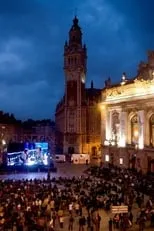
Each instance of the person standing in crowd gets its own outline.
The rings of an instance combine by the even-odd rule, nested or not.
[[[72,214],[73,210],[73,205],[72,201],[69,205],[69,213]]]
[[[63,229],[64,225],[64,219],[63,215],[59,218],[60,228]]]
[[[54,229],[53,222],[53,218],[51,218],[50,220],[49,218],[48,225],[48,231],[53,231]]]
[[[119,229],[119,223],[120,219],[119,214],[115,214],[114,218],[113,219],[114,229],[117,228],[115,229]]]
[[[100,217],[99,213],[97,213],[95,220],[95,225],[96,229],[94,230],[99,231],[100,229],[101,215]]]
[[[69,224],[68,229],[69,231],[73,231],[73,227],[74,219],[72,213],[69,218]]]
[[[111,218],[110,219],[108,223],[109,223],[109,231],[112,231],[112,226],[113,222]]]
[[[151,214],[151,227],[154,227],[154,211],[152,211]]]
[[[79,207],[79,215],[82,216],[82,206],[80,202]]]
[[[130,224],[132,227],[133,221],[133,216],[132,212],[130,212],[129,217]]]
[[[145,217],[143,216],[142,215],[139,219],[139,231],[144,231],[145,227]]]
[[[88,212],[87,221],[87,230],[90,230],[92,223],[90,214]]]
[[[153,203],[152,190],[154,187],[152,180],[147,176],[139,175],[142,173],[133,172],[126,169],[121,169],[110,165],[110,169],[108,168],[93,167],[89,169],[87,175],[80,177],[64,178],[66,177],[56,177],[49,180],[45,179],[24,180],[0,180],[0,226],[1,230],[7,230],[6,226],[14,224],[20,229],[19,224],[29,231],[36,230],[46,230],[51,218],[52,218],[53,227],[48,227],[49,230],[55,228],[59,224],[61,228],[65,225],[63,214],[67,214],[68,209],[74,220],[73,202],[76,216],[81,215],[79,219],[79,227],[80,231],[83,231],[86,223],[84,215],[88,214],[87,221],[87,230],[94,231],[99,230],[101,221],[100,222],[97,210],[102,209],[106,211],[111,209],[111,205],[121,205],[125,200],[128,204],[129,212],[128,216],[116,214],[113,219],[113,223],[118,227],[125,229],[125,225],[126,223],[128,228],[128,219],[133,220],[131,209],[133,203],[138,200],[140,205],[140,197],[144,203],[143,197],[143,193],[146,193],[152,200],[148,202],[147,207],[141,202],[141,209],[139,209],[137,223],[142,231],[143,231],[148,219],[151,218],[151,227],[154,223],[153,210]],[[67,225],[67,227],[70,231],[74,228],[71,219]],[[112,231],[112,226],[110,223],[109,228]],[[60,222],[55,223],[56,219]],[[72,206],[69,207],[70,203]]]
[[[79,215],[79,210],[80,206],[78,202],[79,201],[76,201],[74,207],[75,207],[76,215]]]
[[[85,223],[86,225],[86,220],[84,216],[83,216],[79,218],[79,231],[84,231]]]
[[[57,218],[56,213],[54,210],[52,215],[53,223],[53,228],[55,228],[56,220],[56,216]]]

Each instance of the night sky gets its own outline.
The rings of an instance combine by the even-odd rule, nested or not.
[[[114,82],[120,80],[122,73],[126,72],[128,77],[135,77],[138,63],[142,60],[146,60],[147,50],[154,48],[154,1],[152,0],[55,0],[0,0],[0,100],[1,110],[12,113],[18,118],[22,119],[31,118],[36,119],[49,118],[54,119],[55,106],[62,96],[64,92],[63,53],[63,46],[65,41],[68,37],[68,32],[72,24],[72,20],[77,9],[77,14],[83,33],[83,41],[87,44],[88,52],[88,62],[87,87],[92,79],[94,80],[94,86],[103,88],[105,79],[110,76]]]

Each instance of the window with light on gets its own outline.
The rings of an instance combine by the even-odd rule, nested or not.
[[[105,155],[105,161],[108,162],[109,162],[109,155]]]

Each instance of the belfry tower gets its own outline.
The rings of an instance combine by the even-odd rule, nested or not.
[[[64,62],[65,84],[65,113],[64,118],[65,116],[64,127],[64,149],[63,151],[65,154],[82,153],[83,146],[84,140],[84,135],[86,132],[86,110],[84,110],[85,98],[85,85],[87,65],[87,51],[86,46],[82,44],[82,34],[81,29],[79,25],[76,15],[73,20],[73,24],[69,32],[69,40],[65,42],[64,49]]]

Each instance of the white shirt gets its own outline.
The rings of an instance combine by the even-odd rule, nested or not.
[[[69,210],[71,211],[73,208],[73,204],[71,204],[73,203],[69,204]]]

